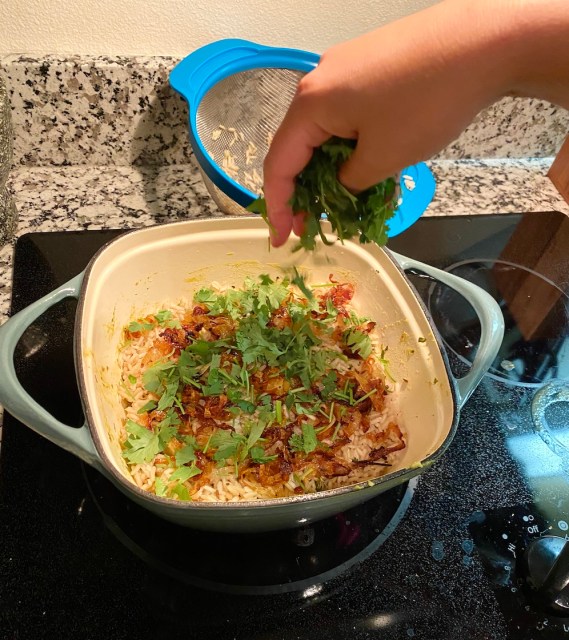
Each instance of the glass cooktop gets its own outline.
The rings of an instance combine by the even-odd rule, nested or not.
[[[485,287],[499,300],[506,320],[506,334],[501,351],[491,370],[463,410],[456,437],[442,459],[415,484],[398,488],[352,511],[303,529],[250,536],[204,534],[163,523],[125,499],[99,474],[6,415],[0,463],[0,638],[296,638],[390,638],[531,640],[569,637],[569,619],[564,567],[569,536],[569,477],[562,447],[551,448],[534,430],[530,412],[533,395],[550,379],[569,379],[569,219],[557,212],[516,215],[425,218],[389,243],[392,250],[457,273]],[[72,342],[75,302],[65,301],[27,330],[19,345],[16,365],[23,384],[39,402],[63,421],[78,427],[83,419],[74,376]],[[119,230],[27,234],[16,245],[13,298],[14,312],[76,275],[100,246],[117,235]],[[476,351],[479,328],[469,304],[421,274],[409,275],[439,328],[455,374],[464,372]],[[553,407],[548,418],[559,442],[565,442],[569,413],[561,402]]]

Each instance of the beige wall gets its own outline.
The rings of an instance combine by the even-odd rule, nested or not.
[[[210,41],[227,37],[239,37],[273,45],[297,47],[321,52],[332,44],[349,38],[432,4],[438,0],[231,0],[89,0],[0,0],[0,55],[16,53],[39,53],[133,55],[166,55],[181,56]]]

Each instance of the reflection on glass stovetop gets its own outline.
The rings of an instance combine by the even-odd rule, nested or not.
[[[547,611],[527,588],[523,550],[539,536],[565,537],[569,524],[569,481],[561,460],[533,430],[529,407],[536,390],[550,378],[567,378],[569,262],[568,220],[559,213],[424,219],[390,243],[395,251],[481,281],[497,294],[508,317],[510,336],[492,370],[463,410],[457,436],[441,462],[421,478],[415,490],[392,496],[393,507],[371,504],[361,513],[299,532],[286,532],[280,540],[239,541],[236,536],[209,543],[207,553],[215,556],[216,570],[237,584],[254,584],[255,567],[274,566],[279,577],[263,597],[217,586],[192,579],[192,566],[207,578],[208,565],[200,554],[200,536],[181,534],[146,519],[95,472],[6,416],[1,456],[0,531],[4,543],[1,555],[0,628],[6,637],[82,637],[319,638],[495,638],[500,640],[569,637],[569,621]],[[69,425],[81,425],[82,413],[73,374],[71,340],[75,307],[69,301],[55,309],[24,336],[18,352],[18,372],[36,399]],[[13,309],[17,310],[79,272],[97,248],[120,232],[32,234],[19,240],[16,254]],[[449,291],[418,275],[410,278],[432,313],[447,344],[450,363],[456,374],[464,371],[476,348],[477,329],[468,304],[452,299]],[[327,570],[304,571],[309,564],[324,568],[315,539],[327,540]],[[562,438],[569,416],[561,405],[551,418]],[[299,553],[278,551],[284,539],[299,545]],[[231,555],[244,554],[235,565],[245,578],[231,574]],[[279,594],[283,574],[298,585]],[[299,564],[300,574],[287,570],[285,558]],[[334,545],[341,540],[348,555],[334,554]],[[181,566],[186,576],[175,575]]]

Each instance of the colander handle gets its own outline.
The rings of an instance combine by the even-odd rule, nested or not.
[[[394,252],[389,252],[403,270],[416,270],[424,273],[453,289],[466,298],[474,309],[480,321],[481,331],[480,343],[470,371],[462,377],[456,380],[459,407],[462,407],[476,388],[491,365],[497,355],[503,339],[504,331],[504,321],[502,312],[498,304],[491,295],[478,286],[473,284],[462,278],[413,259],[400,255]]]
[[[240,39],[224,39],[205,45],[187,56],[170,72],[170,85],[187,100],[191,110],[196,108],[204,94],[210,87],[224,78],[239,72],[257,68],[286,68],[308,72],[317,66],[320,57],[315,53],[295,49],[271,47]]]

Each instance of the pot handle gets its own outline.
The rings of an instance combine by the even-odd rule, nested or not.
[[[69,297],[78,298],[84,274],[82,273],[16,314],[0,327],[0,369],[2,376],[0,383],[0,404],[12,415],[21,422],[60,447],[72,453],[93,466],[100,467],[100,460],[88,428],[86,424],[78,428],[71,427],[57,420],[28,394],[18,380],[14,364],[14,353],[19,340],[30,325],[50,308],[59,302]]]
[[[420,271],[450,287],[466,298],[474,309],[479,319],[481,327],[481,337],[479,346],[470,371],[463,377],[456,379],[458,395],[458,404],[461,409],[478,385],[497,355],[503,339],[504,331],[504,321],[502,313],[498,304],[491,295],[479,287],[455,275],[413,259],[394,253],[390,252],[401,268],[405,271],[413,269]]]

